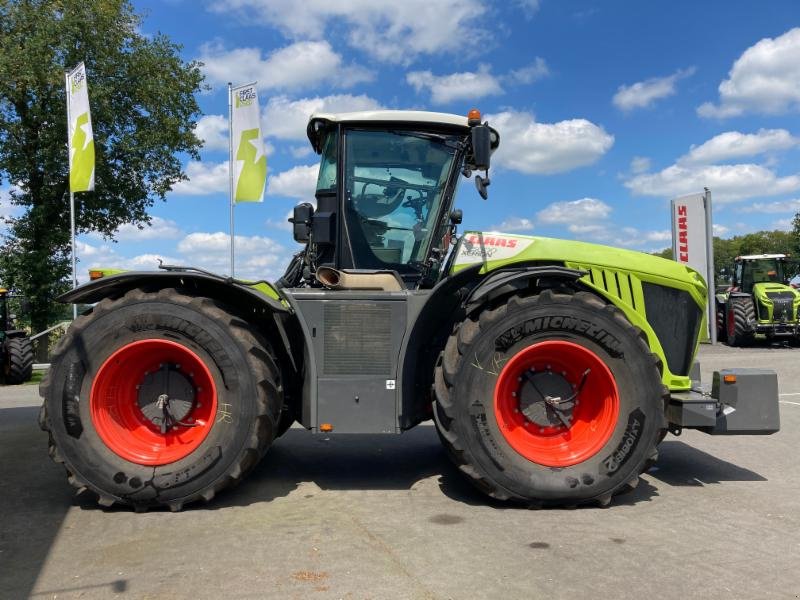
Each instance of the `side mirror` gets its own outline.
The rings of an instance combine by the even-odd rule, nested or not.
[[[309,203],[302,203],[294,207],[292,218],[287,220],[293,224],[293,237],[296,242],[303,243],[307,243],[310,238],[311,219],[314,213],[314,207]]]
[[[473,169],[478,170],[487,171],[490,166],[491,144],[491,131],[487,124],[477,125],[472,127],[471,132],[472,141]]]
[[[484,178],[479,175],[475,175],[475,182],[476,188],[478,192],[482,199],[487,200],[488,198],[488,191],[487,189],[491,182],[488,177]]]

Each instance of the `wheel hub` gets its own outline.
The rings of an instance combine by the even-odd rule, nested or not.
[[[548,369],[539,372],[532,368],[523,373],[518,379],[520,383],[519,398],[519,410],[526,417],[528,421],[540,427],[569,428],[571,424],[573,411],[576,402],[575,393],[576,385],[567,380],[563,374],[554,372]]]
[[[138,386],[137,403],[144,417],[161,429],[168,430],[176,423],[180,424],[191,412],[195,405],[195,388],[192,381],[193,373],[185,374],[180,369],[180,365],[175,363],[161,363],[157,371],[146,373]]]

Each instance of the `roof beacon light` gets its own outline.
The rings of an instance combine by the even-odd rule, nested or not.
[[[482,116],[480,111],[474,108],[469,111],[467,117],[469,126],[475,126],[480,124]]]

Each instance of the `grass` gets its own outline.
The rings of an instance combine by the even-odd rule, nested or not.
[[[47,370],[34,370],[32,376],[31,380],[25,383],[25,385],[38,385],[42,380]]]

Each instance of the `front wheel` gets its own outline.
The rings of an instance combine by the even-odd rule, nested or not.
[[[185,295],[172,288],[153,293],[135,289],[116,300],[102,300],[89,315],[77,319],[54,353],[51,367],[39,390],[45,401],[40,422],[50,435],[50,455],[65,466],[72,485],[94,491],[104,506],[118,502],[140,508],[165,505],[176,511],[186,503],[202,498],[209,501],[218,491],[240,480],[258,461],[275,437],[276,425],[283,401],[279,371],[267,341],[228,309],[207,298]]]
[[[752,344],[754,339],[755,309],[752,298],[746,297],[730,298],[727,307],[727,317],[726,321],[727,329],[727,343],[731,346],[746,346]]]
[[[664,414],[666,389],[662,384],[657,360],[639,334],[618,309],[587,293],[568,295],[546,291],[538,296],[512,299],[505,305],[482,312],[477,320],[466,319],[449,340],[436,373],[436,422],[450,456],[475,485],[493,497],[520,501],[532,505],[574,505],[592,502],[606,505],[614,494],[636,484],[639,474],[655,459],[657,443],[666,426]]]

